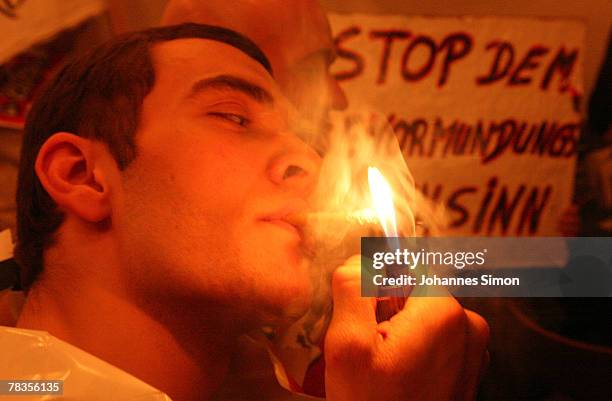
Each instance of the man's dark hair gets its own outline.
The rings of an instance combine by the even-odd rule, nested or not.
[[[188,23],[180,25],[155,28],[119,36],[66,65],[49,84],[34,104],[27,118],[22,146],[17,189],[17,241],[15,256],[22,268],[21,287],[28,288],[43,269],[43,250],[54,243],[54,234],[65,218],[38,179],[34,167],[39,150],[49,137],[58,132],[68,132],[105,143],[121,170],[125,169],[136,156],[135,138],[143,100],[154,86],[155,74],[150,52],[150,45],[160,42],[184,38],[197,38],[214,40],[228,44],[242,51],[262,65],[272,74],[270,63],[262,51],[249,39],[233,31],[220,27]]]

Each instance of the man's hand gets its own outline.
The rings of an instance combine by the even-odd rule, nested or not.
[[[333,283],[334,312],[325,342],[326,378],[326,394],[329,401],[360,401],[364,400],[389,401],[394,400],[427,401],[474,400],[482,371],[487,362],[488,356],[486,349],[489,333],[488,326],[484,319],[473,312],[466,310],[448,293],[439,297],[412,297],[408,299],[403,309],[388,321],[377,323],[375,315],[376,299],[360,297],[360,260],[358,256],[352,258],[334,272]]]

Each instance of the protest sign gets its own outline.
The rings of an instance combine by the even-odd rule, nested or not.
[[[466,17],[418,17],[352,14],[332,14],[330,18],[339,57],[332,70],[347,94],[351,110],[370,110],[383,113],[393,127],[417,186],[427,197],[445,204],[448,210],[451,235],[500,235],[515,236],[538,235],[559,235],[558,220],[571,203],[577,148],[582,122],[580,109],[583,77],[582,63],[585,29],[580,21],[536,18]]]

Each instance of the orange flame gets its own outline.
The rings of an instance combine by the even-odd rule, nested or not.
[[[390,185],[378,168],[374,167],[368,167],[368,180],[373,206],[381,225],[387,237],[398,237],[397,227],[397,223],[393,198],[393,192]]]
[[[373,206],[380,223],[387,237],[398,237],[395,209],[393,199],[393,192],[391,186],[377,167],[368,167],[368,179]],[[376,310],[377,322],[388,320],[403,308],[407,294],[404,296],[396,296],[385,299],[378,299]],[[391,247],[400,245],[393,240]],[[399,293],[406,292],[402,288]]]

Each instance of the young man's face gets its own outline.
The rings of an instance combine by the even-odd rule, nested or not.
[[[126,282],[145,300],[157,299],[161,302],[187,301],[192,308],[217,306],[222,313],[234,313],[241,319],[275,323],[279,319],[299,316],[309,304],[311,288],[307,266],[301,252],[301,237],[298,229],[283,220],[286,215],[306,209],[306,199],[316,181],[319,159],[289,128],[287,121],[288,110],[272,79],[261,65],[237,49],[219,42],[199,39],[179,39],[155,45],[151,51],[156,75],[154,88],[144,100],[139,128],[136,137],[137,157],[121,175],[121,191],[115,194],[114,223],[118,231]]]
[[[344,109],[347,105],[347,100],[337,81],[330,73],[329,68],[335,56],[334,47],[329,22],[318,0],[234,0],[230,2],[223,0],[173,0],[168,2],[162,21],[165,26],[185,22],[194,22],[228,27],[244,34],[260,46],[271,62],[276,80],[283,92],[299,110],[302,118],[312,124],[314,129],[327,129],[328,114],[331,109]]]

